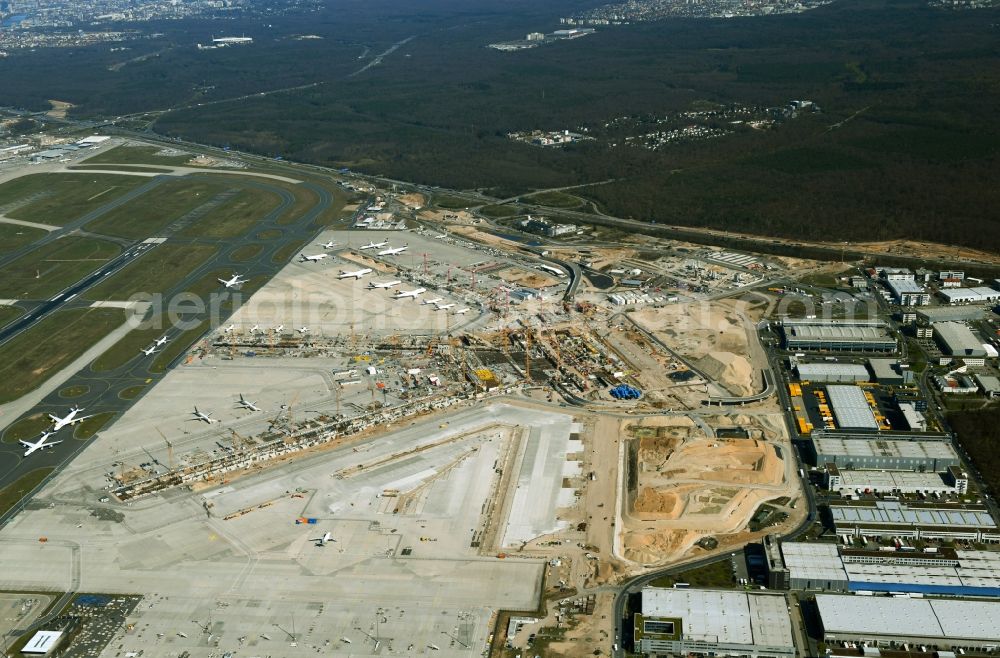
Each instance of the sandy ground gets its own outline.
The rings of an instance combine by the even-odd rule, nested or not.
[[[56,100],[49,100],[48,101],[53,108],[46,112],[46,115],[53,118],[62,119],[66,118],[68,112],[74,105],[68,102]]]

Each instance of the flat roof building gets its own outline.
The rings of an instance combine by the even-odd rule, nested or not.
[[[825,642],[847,641],[892,646],[903,644],[930,644],[942,649],[960,648],[972,650],[996,647],[1000,642],[1000,606],[999,602],[883,597],[870,597],[820,594],[815,597]]]
[[[796,370],[801,381],[806,381],[824,383],[852,383],[869,381],[870,375],[864,366],[857,364],[825,363],[801,363],[796,366]]]
[[[899,361],[894,359],[872,358],[868,360],[868,367],[876,381],[881,384],[892,385],[903,384],[908,377],[908,372],[902,368]]]
[[[21,651],[23,654],[34,655],[48,655],[57,649],[61,642],[64,633],[59,631],[47,631],[43,630],[35,633],[24,646]]]
[[[884,322],[876,320],[809,320],[785,319],[782,324],[787,350],[819,350],[865,352],[892,352],[896,350],[897,344]]]
[[[897,303],[903,306],[912,306],[925,305],[929,304],[930,296],[924,288],[913,279],[888,279],[886,284]]]
[[[812,443],[817,465],[832,463],[843,469],[856,469],[942,472],[950,466],[960,465],[960,459],[951,444],[950,437],[945,434],[937,434],[841,432],[822,430],[812,432]]]
[[[996,523],[985,506],[978,504],[961,505],[954,503],[932,502],[914,503],[892,500],[866,500],[855,502],[835,502],[830,505],[830,514],[839,536],[905,537],[931,539],[960,539],[987,542],[1000,541],[1000,536]]]
[[[933,325],[936,340],[945,353],[955,357],[962,357],[985,358],[986,352],[981,341],[966,324],[958,322],[941,322]]]
[[[636,649],[645,654],[669,653],[704,656],[725,654],[745,656],[751,658],[775,658],[796,655],[785,596],[777,594],[707,590],[645,587],[642,591],[642,614],[636,613],[634,621],[634,636]]]
[[[842,470],[831,464],[826,468],[826,481],[828,490],[850,495],[855,492],[908,493],[952,493],[957,492],[954,483],[944,477],[941,473],[931,472],[852,470]]]
[[[939,294],[947,304],[985,304],[995,302],[1000,300],[1000,291],[986,286],[966,288],[951,288],[939,290]]]
[[[856,386],[841,385],[826,386],[826,389],[836,422],[838,428],[847,429],[878,430],[880,427],[862,390]]]

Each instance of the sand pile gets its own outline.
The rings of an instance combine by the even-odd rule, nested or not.
[[[624,556],[628,559],[641,564],[648,564],[662,561],[665,556],[670,556],[681,553],[697,541],[697,536],[685,530],[669,530],[655,533],[642,533],[636,532],[628,533],[623,539]]]
[[[669,489],[649,487],[642,487],[633,505],[633,511],[636,516],[644,520],[677,519],[685,507],[677,489]]]
[[[747,357],[730,352],[720,351],[713,351],[696,361],[696,366],[704,372],[707,376],[723,385],[727,390],[736,395],[747,395],[754,393],[753,380],[754,371]]]

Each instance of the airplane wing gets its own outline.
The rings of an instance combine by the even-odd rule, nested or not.
[[[70,424],[73,425],[90,418],[95,416],[93,415],[87,415],[89,416],[78,417],[73,419]]]

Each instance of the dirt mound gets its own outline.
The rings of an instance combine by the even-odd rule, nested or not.
[[[624,556],[628,559],[641,564],[648,564],[661,561],[667,556],[679,555],[698,539],[693,534],[683,530],[668,530],[655,533],[645,533],[633,532],[626,535],[623,542]]]
[[[731,392],[737,395],[747,395],[753,393],[753,367],[747,358],[741,355],[722,351],[713,351],[697,361],[696,365],[711,379],[718,382]]]
[[[679,514],[680,501],[678,496],[675,492],[649,487],[643,487],[637,497],[633,506],[633,511],[642,518],[649,519],[677,518]]]

